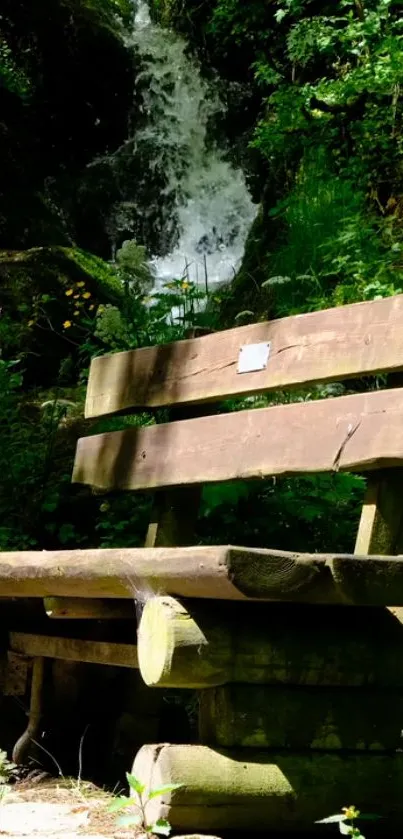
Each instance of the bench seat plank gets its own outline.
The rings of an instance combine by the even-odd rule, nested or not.
[[[403,606],[403,557],[292,553],[283,551],[226,546],[199,546],[182,548],[162,548],[112,549],[42,552],[0,553],[0,587],[4,597],[59,597],[147,599],[153,594],[169,594],[177,597],[234,600],[256,599],[308,603],[332,603],[380,606]]]

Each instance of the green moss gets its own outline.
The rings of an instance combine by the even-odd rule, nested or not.
[[[99,294],[103,293],[108,300],[113,299],[122,299],[123,295],[122,284],[114,268],[103,260],[93,254],[78,248],[58,248],[57,251],[65,254],[68,258],[79,271],[84,273],[89,281],[95,282],[98,288]]]
[[[32,248],[25,251],[0,251],[0,270],[3,280],[0,298],[6,288],[14,301],[20,302],[19,295],[29,291],[30,296],[37,291],[44,290],[55,293],[65,290],[65,286],[74,282],[85,281],[101,302],[117,302],[123,298],[123,290],[122,285],[114,268],[100,258],[81,249],[55,246]]]

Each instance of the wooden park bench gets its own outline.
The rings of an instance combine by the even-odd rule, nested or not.
[[[172,421],[91,436],[79,439],[72,480],[104,490],[155,490],[156,505],[144,548],[9,554],[0,555],[1,596],[43,598],[53,618],[106,618],[128,616],[136,586],[146,591],[136,644],[126,644],[11,633],[10,650],[38,661],[55,656],[138,668],[149,687],[200,689],[199,716],[200,742],[192,745],[146,744],[138,753],[132,771],[155,787],[181,782],[183,788],[150,802],[149,818],[167,817],[175,829],[223,830],[311,829],[313,822],[352,804],[384,816],[389,831],[403,820],[403,622],[403,557],[399,555],[402,540],[403,390],[398,387],[227,413],[213,413],[214,404],[226,399],[403,371],[403,300],[402,296],[256,324],[174,343],[96,358],[92,363],[85,406],[88,419],[164,407],[171,411]],[[264,547],[190,546],[203,483],[337,471],[369,473],[368,487],[353,555],[291,553]]]

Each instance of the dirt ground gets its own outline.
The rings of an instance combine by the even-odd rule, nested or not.
[[[132,839],[136,831],[117,827],[117,813],[109,813],[108,808],[112,799],[111,795],[87,782],[80,783],[75,780],[56,780],[52,779],[35,784],[29,781],[19,783],[10,788],[0,801],[0,837],[11,839],[83,839]]]

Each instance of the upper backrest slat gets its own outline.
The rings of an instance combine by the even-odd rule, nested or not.
[[[394,297],[260,323],[174,343],[95,358],[91,365],[86,404],[86,418],[94,417],[142,408],[198,403],[320,382],[336,381],[353,377],[403,369],[403,294]],[[238,373],[238,360],[241,347],[270,341],[270,353],[265,369]]]
[[[85,437],[78,442],[73,481],[107,489],[148,489],[228,480],[340,470],[355,471],[403,465],[403,389],[394,389],[318,401],[304,402],[193,419]]]

